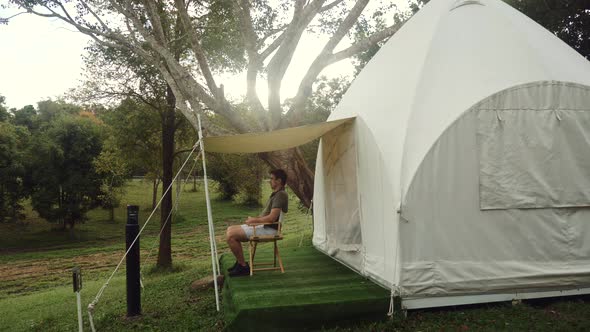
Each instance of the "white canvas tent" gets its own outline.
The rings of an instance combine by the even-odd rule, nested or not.
[[[499,0],[462,1],[432,0],[389,40],[358,76],[329,120],[356,116],[354,125],[334,131],[323,137],[317,161],[314,198],[314,245],[357,271],[398,292],[405,307],[415,308],[586,292],[590,286],[590,100],[590,63],[548,31]]]
[[[213,149],[205,138],[206,151],[221,151],[227,148],[244,152],[269,151],[276,148],[264,142],[282,141],[283,148],[293,146],[322,135],[315,171],[313,243],[315,247],[399,295],[405,308],[416,308],[584,293],[590,293],[590,108],[590,63],[545,29],[499,0],[432,0],[384,45],[358,76],[326,123],[314,127],[314,134],[305,136],[306,126],[258,136],[275,135],[272,140],[258,139],[252,134],[218,140]],[[245,138],[257,148],[233,148]]]

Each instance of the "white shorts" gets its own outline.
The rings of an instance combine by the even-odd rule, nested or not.
[[[273,228],[269,227],[264,227],[264,225],[257,225],[256,228],[256,236],[273,236],[277,234],[277,230]],[[246,235],[246,236],[249,240],[253,235],[253,227],[244,224],[240,226],[244,231]]]

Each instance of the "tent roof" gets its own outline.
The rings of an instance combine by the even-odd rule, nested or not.
[[[299,146],[312,141],[320,137],[341,125],[353,121],[354,117],[291,128],[267,132],[242,134],[238,135],[205,137],[204,142],[204,147],[206,152],[231,153],[257,153],[282,150]]]
[[[552,81],[569,82],[590,85],[590,63],[557,37],[527,17],[500,0],[432,0],[404,25],[380,50],[357,77],[329,119],[333,120],[357,115],[357,122],[367,128],[381,153],[391,186],[397,191],[395,201],[401,202],[410,185],[416,171],[429,150],[449,126],[473,105],[498,92],[515,86],[537,81]]]

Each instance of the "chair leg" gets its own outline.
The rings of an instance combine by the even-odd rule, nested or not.
[[[251,241],[249,243],[249,255],[250,273],[250,277],[251,275],[252,277],[254,268],[253,263],[253,245]]]
[[[254,259],[256,259],[256,249],[258,246],[258,242],[254,242],[254,247],[252,251],[252,264],[254,264]]]
[[[280,268],[281,269],[281,273],[284,273],[284,269],[281,257],[280,256],[279,250],[277,245],[276,247],[276,241],[275,243],[275,247],[276,255],[278,259]]]
[[[277,244],[275,240],[274,242],[274,248],[273,263],[273,267],[274,267],[278,266],[276,265],[277,259]]]

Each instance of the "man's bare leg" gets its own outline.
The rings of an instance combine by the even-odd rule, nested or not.
[[[245,242],[248,240],[244,231],[239,225],[229,226],[226,234],[227,242],[233,254],[240,265],[245,266],[246,264],[243,253],[243,250],[241,242]]]

